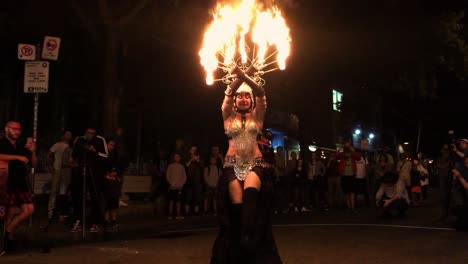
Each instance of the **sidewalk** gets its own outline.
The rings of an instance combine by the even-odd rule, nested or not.
[[[41,231],[39,227],[46,222],[46,207],[38,200],[39,205],[33,225],[29,228],[27,222],[19,228],[16,238],[19,242],[19,252],[39,251],[47,245],[53,248],[79,244],[121,240],[130,240],[181,235],[177,231],[213,228],[218,228],[217,218],[213,216],[189,216],[182,220],[167,220],[166,216],[153,214],[153,204],[140,201],[131,201],[129,206],[119,208],[119,228],[112,232],[106,232],[101,228],[98,233],[86,232],[86,238],[82,239],[82,233],[70,233],[71,223],[54,221],[50,227],[48,233]],[[305,213],[297,213],[279,214],[273,216],[273,225],[335,225],[352,224],[375,225],[395,225],[446,228],[452,228],[448,223],[439,220],[439,210],[436,193],[432,192],[432,197],[426,206],[412,207],[408,210],[408,216],[404,218],[381,219],[376,216],[375,208],[362,207],[358,209],[356,214],[350,214],[344,210],[316,211]],[[42,216],[39,220],[38,215]]]
[[[164,231],[183,229],[190,229],[194,226],[205,227],[211,227],[216,226],[216,218],[212,216],[187,217],[183,220],[167,220],[167,216],[157,215],[153,214],[153,204],[140,201],[131,201],[127,207],[120,207],[118,219],[119,226],[117,229],[107,232],[99,225],[99,232],[93,233],[86,231],[84,240],[82,236],[82,232],[72,233],[70,231],[72,223],[67,220],[63,222],[56,220],[51,223],[47,232],[43,231],[40,227],[46,224],[47,218],[46,207],[39,205],[36,211],[31,228],[26,220],[18,229],[14,239],[18,241],[18,253],[25,253],[31,251],[39,251],[46,247],[59,247],[79,244],[118,240],[130,240],[139,238],[154,237]]]

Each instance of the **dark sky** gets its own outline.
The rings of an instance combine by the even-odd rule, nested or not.
[[[426,48],[419,39],[425,35],[417,30],[428,28],[422,24],[444,11],[463,9],[463,1],[352,1],[292,1],[281,1],[292,35],[292,53],[286,71],[273,73],[266,77],[270,108],[296,113],[304,124],[315,122],[313,105],[322,105],[331,86],[340,83],[349,94],[355,93],[354,89],[380,79],[384,80],[403,67],[411,68]],[[204,74],[197,54],[201,44],[202,33],[209,19],[208,8],[213,1],[180,1],[180,7],[174,7],[169,1],[151,0],[134,18],[116,28],[123,44],[118,61],[118,75],[125,88],[123,100],[124,125],[134,138],[137,125],[136,113],[142,110],[145,127],[145,140],[152,141],[173,136],[192,135],[193,141],[224,141],[219,109],[224,87],[220,83],[208,88],[204,82]],[[44,35],[60,36],[63,40],[59,62],[52,62],[50,94],[41,97],[42,134],[52,123],[59,108],[56,98],[61,95],[69,117],[66,126],[80,132],[95,109],[81,109],[88,103],[100,99],[97,95],[102,83],[102,54],[105,52],[89,31],[88,26],[95,29],[96,34],[102,34],[102,22],[99,18],[97,1],[23,0],[6,0],[0,12],[0,28],[4,40],[0,44],[2,63],[0,70],[0,84],[20,106],[17,112],[20,119],[30,120],[32,97],[25,97],[14,90],[21,86],[23,62],[16,60],[16,44],[21,43],[41,43]],[[440,140],[447,127],[452,127],[468,136],[467,127],[454,120],[468,113],[463,100],[467,95],[466,83],[457,82],[451,73],[440,74],[441,85],[437,99],[409,98],[400,92],[380,91],[384,98],[384,126],[392,128],[402,125],[401,133],[414,138],[414,128],[397,120],[396,116],[407,116],[411,124],[420,119],[424,120],[423,138],[427,144]],[[107,1],[110,20],[128,13],[138,1]],[[82,22],[71,2],[76,2],[88,19],[88,24]],[[415,103],[421,106],[415,110]]]

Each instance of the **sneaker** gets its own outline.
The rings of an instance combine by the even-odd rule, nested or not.
[[[168,219],[169,220],[173,220],[173,217],[172,216],[168,216],[167,220]]]
[[[82,230],[80,222],[80,220],[77,220],[73,225],[71,230],[69,231],[73,233],[76,232],[81,232]]]
[[[312,211],[312,210],[304,206],[301,208],[301,212],[308,212]]]
[[[94,233],[99,231],[99,230],[96,224],[91,224],[91,226],[89,230],[89,232],[93,232]]]
[[[124,202],[126,201],[120,200],[119,202],[119,206],[125,207],[128,206],[128,203]]]
[[[55,209],[56,208],[51,208],[53,209],[49,209],[48,212],[48,219],[52,219],[54,216],[55,211],[54,213]]]
[[[115,221],[111,222],[111,225],[110,225],[112,229],[115,229],[119,227],[119,225],[117,221]]]
[[[184,216],[176,216],[175,219],[180,220],[184,219]]]

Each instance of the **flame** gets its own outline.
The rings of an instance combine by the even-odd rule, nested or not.
[[[238,63],[239,59],[242,65],[254,64],[259,71],[272,64],[277,63],[280,70],[286,69],[286,61],[290,53],[290,44],[291,40],[288,27],[278,7],[274,6],[267,8],[256,0],[239,0],[234,4],[218,4],[213,15],[213,20],[204,34],[203,44],[199,54],[201,61],[200,61],[206,72],[206,81],[209,86],[215,81],[214,74],[218,67],[226,71]],[[272,62],[267,62],[271,58],[276,60]],[[270,49],[274,46],[275,50]]]

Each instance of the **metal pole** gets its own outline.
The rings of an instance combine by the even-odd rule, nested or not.
[[[137,173],[140,174],[141,172],[141,157],[142,131],[142,115],[141,111],[142,111],[140,108],[136,111],[138,111],[137,116],[137,159],[136,163],[137,169]]]
[[[85,152],[84,162],[83,162],[82,181],[83,184],[82,189],[82,224],[81,222],[82,230],[82,239],[84,240],[86,236],[86,194],[87,196],[86,189],[86,183],[87,171],[86,173],[87,167],[87,155]]]
[[[38,117],[39,98],[39,94],[35,93],[34,102],[34,106],[33,125],[33,143],[37,145],[37,137]],[[32,195],[34,195],[35,189],[35,170],[34,165],[31,169],[31,179],[30,177],[31,183],[31,189]],[[32,227],[32,215],[29,219],[29,227]]]
[[[421,135],[422,127],[422,122],[420,119],[418,122],[418,130],[417,139],[416,154],[419,152],[420,146]]]
[[[34,110],[33,117],[33,142],[36,146],[37,147],[37,136],[38,118],[39,98],[39,94],[35,92],[34,97],[34,107],[33,112]],[[30,179],[31,183],[31,191],[33,196],[34,196],[35,190],[35,170],[34,165],[31,169],[31,175]],[[36,48],[36,53],[35,60],[38,61],[40,60],[41,49],[41,45],[37,43]],[[29,227],[32,227],[33,220],[31,215],[31,217],[29,217]]]

